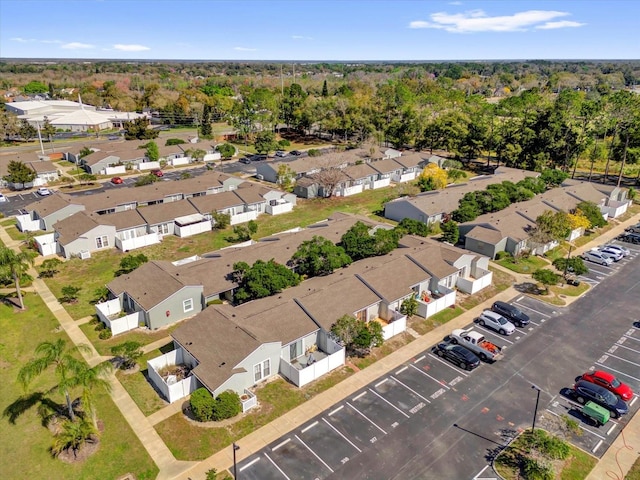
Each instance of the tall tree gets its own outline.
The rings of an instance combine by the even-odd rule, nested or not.
[[[151,141],[146,144],[145,153],[148,159],[153,162],[158,161],[159,159],[160,154],[159,153],[159,148],[155,141]]]
[[[35,349],[36,357],[29,361],[19,370],[18,379],[26,390],[33,380],[51,367],[53,367],[59,383],[51,389],[58,391],[64,395],[66,403],[68,415],[71,420],[75,420],[75,415],[69,390],[83,383],[89,384],[89,382],[80,382],[80,377],[84,380],[89,378],[87,372],[89,368],[83,360],[77,358],[77,353],[87,353],[92,352],[87,345],[81,344],[68,348],[65,340],[60,339],[50,342],[42,342]]]
[[[23,251],[17,253],[10,248],[4,246],[0,246],[0,270],[6,272],[13,278],[20,307],[23,311],[25,309],[20,284],[21,278],[34,263],[32,253]]]
[[[310,277],[330,274],[335,270],[350,264],[352,260],[345,252],[342,247],[334,245],[330,240],[319,236],[313,236],[313,239],[302,242],[292,257],[290,262],[300,274]]]
[[[9,164],[7,168],[8,174],[3,177],[6,182],[22,186],[19,188],[24,188],[24,185],[33,181],[36,176],[36,172],[32,169],[20,161],[10,160]]]

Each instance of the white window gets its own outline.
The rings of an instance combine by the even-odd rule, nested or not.
[[[165,235],[169,234],[169,224],[162,224],[158,226],[158,233]]]
[[[193,304],[193,300],[191,299],[187,299],[183,301],[183,312],[185,312],[185,313],[193,310],[194,309]]]
[[[254,382],[258,383],[257,382],[261,380],[270,376],[270,358],[254,366]]]
[[[105,234],[105,236],[102,236],[96,237],[96,247],[100,249],[101,248],[105,248],[109,246],[108,238]]]

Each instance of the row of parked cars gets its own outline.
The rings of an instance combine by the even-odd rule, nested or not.
[[[617,262],[631,253],[628,249],[621,246],[609,244],[606,244],[599,247],[587,251],[582,254],[582,259],[605,266],[608,266],[615,262]]]
[[[625,229],[625,233],[624,233],[617,237],[618,240],[629,243],[636,244],[640,244],[640,223]]]
[[[495,361],[503,357],[503,349],[485,339],[481,333],[473,330],[455,329],[447,340],[439,343],[433,348],[433,352],[440,357],[446,359],[465,370],[472,370],[478,367],[481,361]],[[530,320],[529,316],[516,307],[506,302],[495,301],[490,309],[484,310],[476,320],[479,325],[489,328],[503,335],[512,335],[516,330],[516,326],[523,327],[529,324]]]
[[[629,409],[627,402],[633,398],[634,393],[628,385],[622,382],[614,375],[605,371],[596,370],[587,372],[575,378],[575,382],[571,391],[571,395],[579,404],[583,405],[582,413],[598,425],[604,425],[608,421],[609,417],[618,418],[627,413]]]

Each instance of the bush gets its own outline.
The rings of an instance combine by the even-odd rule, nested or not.
[[[502,259],[511,257],[511,253],[505,251],[501,251],[496,254],[496,260],[502,260]]]
[[[213,417],[215,400],[209,391],[205,388],[199,388],[193,392],[190,398],[190,408],[196,420],[204,422],[205,421],[210,421]]]
[[[309,157],[314,157],[321,156],[322,154],[322,152],[320,150],[316,149],[309,149],[308,152],[307,151]]]
[[[220,393],[216,399],[213,414],[213,420],[218,421],[234,417],[241,412],[242,408],[238,394],[232,391],[227,391]]]
[[[560,279],[560,275],[557,274],[547,269],[537,269],[532,275],[535,280],[541,283],[546,286],[551,285],[556,285]]]
[[[111,329],[105,327],[105,328],[100,331],[98,336],[99,336],[100,339],[105,340],[109,339],[112,337],[112,333]]]
[[[550,466],[544,464],[532,458],[525,457],[522,462],[522,470],[524,474],[524,478],[531,480],[554,480],[554,473]]]

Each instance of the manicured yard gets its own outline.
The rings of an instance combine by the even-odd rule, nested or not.
[[[28,411],[17,419],[15,424],[10,424],[6,416],[0,420],[3,424],[0,430],[0,457],[5,460],[2,465],[2,478],[8,480],[21,480],[26,478],[77,479],[115,479],[127,473],[133,473],[137,479],[154,479],[159,471],[108,395],[99,393],[96,397],[98,416],[104,423],[105,429],[101,436],[101,444],[98,452],[81,464],[70,465],[52,458],[48,451],[52,441],[52,434],[42,426],[35,408]],[[3,332],[0,348],[0,408],[4,409],[21,395],[22,391],[16,380],[18,370],[32,357],[35,346],[44,341],[53,341],[60,338],[68,340],[64,332],[58,332],[58,323],[37,295],[26,293],[25,298],[27,310],[19,313],[4,303],[0,304],[0,328]],[[30,391],[51,387],[55,377],[44,374],[33,383]],[[63,398],[56,394],[52,397],[56,402],[62,402]]]
[[[372,348],[369,354],[363,358],[351,357],[349,359],[358,369],[363,369],[371,365],[380,359],[390,354],[406,345],[416,339],[406,331],[384,342],[382,346]]]
[[[148,379],[147,361],[163,354],[159,348],[146,354],[137,361],[141,368],[138,372],[130,374],[119,370],[117,374],[119,380],[145,416],[148,416],[164,407],[168,404],[153,387]]]
[[[517,273],[526,274],[530,274],[539,269],[549,266],[550,263],[539,257],[531,255],[531,256],[516,259],[511,256],[506,256],[505,258],[495,261],[500,265]]]
[[[14,240],[24,241],[28,236],[26,234],[18,230],[17,225],[16,227],[15,219],[11,218],[7,225],[3,223],[5,230],[10,237]],[[7,223],[7,220],[3,221]]]
[[[156,425],[156,429],[177,459],[182,460],[201,460],[228,446],[233,442],[251,433],[296,407],[317,394],[337,384],[353,373],[349,367],[342,367],[309,386],[300,389],[279,378],[269,382],[256,390],[259,402],[259,406],[243,415],[235,422],[224,427],[205,428],[186,420],[183,414],[179,413]]]
[[[493,273],[492,284],[474,295],[464,296],[465,298],[458,301],[458,305],[467,311],[488,299],[496,295],[500,292],[505,290],[515,283],[515,278],[502,270],[490,266],[489,268]],[[463,296],[458,291],[458,297],[460,298]]]
[[[144,345],[147,345],[160,339],[167,338],[167,342],[170,343],[169,337],[172,331],[178,327],[180,323],[158,330],[154,331],[142,329],[138,329],[127,332],[108,339],[99,339],[99,330],[95,323],[90,322],[79,326],[101,355],[111,355],[111,347],[127,341],[136,341]]]
[[[625,477],[625,480],[640,480],[640,457],[639,457],[632,466],[631,468]]]
[[[426,319],[422,319],[421,317],[413,317],[419,321],[412,322],[410,326],[417,332],[422,335],[423,335],[448,322],[466,311],[458,305],[453,308],[447,308]]]

